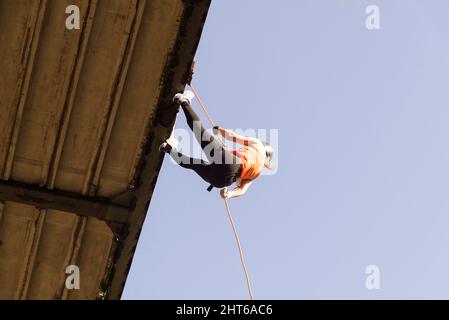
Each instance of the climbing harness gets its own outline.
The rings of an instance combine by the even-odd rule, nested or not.
[[[252,288],[245,262],[243,252],[237,231],[234,222],[228,203],[227,199],[225,197],[224,201],[229,220],[233,230],[240,257],[241,264],[244,271],[245,276],[249,294],[250,300],[254,299],[253,297]],[[205,107],[197,92],[189,80],[189,85],[196,97],[199,103],[210,123],[215,128],[215,124],[210,116]],[[206,190],[211,191],[213,187],[212,185]],[[192,75],[193,73],[193,69],[194,63],[192,66]]]

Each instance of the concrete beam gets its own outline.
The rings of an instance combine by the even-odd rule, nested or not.
[[[80,216],[93,217],[109,222],[114,222],[123,223],[127,222],[130,209],[124,206],[120,206],[112,203],[107,199],[94,197],[84,196],[74,193],[55,190],[49,190],[45,188],[22,183],[0,180],[0,201],[12,201],[33,206],[40,209],[51,209],[70,212]]]

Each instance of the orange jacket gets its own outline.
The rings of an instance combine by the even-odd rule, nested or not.
[[[257,178],[260,174],[264,166],[265,160],[264,156],[253,146],[249,145],[250,146],[244,146],[238,150],[234,150],[232,153],[241,158],[242,162],[242,168],[241,179],[244,180],[251,181]]]

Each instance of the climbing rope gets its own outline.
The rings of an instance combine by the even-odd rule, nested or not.
[[[190,83],[189,85],[197,99],[200,105],[212,127],[216,127],[215,123],[209,114],[203,103],[192,84]],[[219,139],[224,147],[227,148],[222,137],[218,135]]]
[[[212,126],[214,127],[215,125],[214,121],[212,119],[206,109],[203,103],[192,84],[189,84],[190,87],[194,93],[194,94],[198,100],[200,105],[209,121]]]
[[[245,276],[247,284],[250,300],[254,299],[253,297],[252,288],[245,262],[243,252],[237,231],[234,222],[228,203],[227,199],[224,199],[224,201],[229,220],[233,230],[240,257],[241,264],[244,271]],[[189,85],[199,102],[201,107],[209,121],[212,126],[216,126],[214,122],[210,116],[196,91],[191,83]]]
[[[238,235],[236,229],[228,204],[227,199],[224,199],[225,205],[227,212],[229,220],[233,229],[234,234],[238,248],[240,256],[241,263],[244,271],[248,289],[250,300],[253,300],[253,296],[251,284],[246,266],[244,259],[243,253]]]

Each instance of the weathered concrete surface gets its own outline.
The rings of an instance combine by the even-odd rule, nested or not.
[[[2,180],[0,184],[0,299],[71,299],[120,298],[162,160],[156,146],[170,133],[176,111],[170,104],[171,96],[184,88],[211,0],[0,0],[0,173]],[[80,30],[65,29],[65,7],[78,4],[83,22]],[[81,273],[81,290],[65,289],[65,267],[72,264],[78,265]]]

